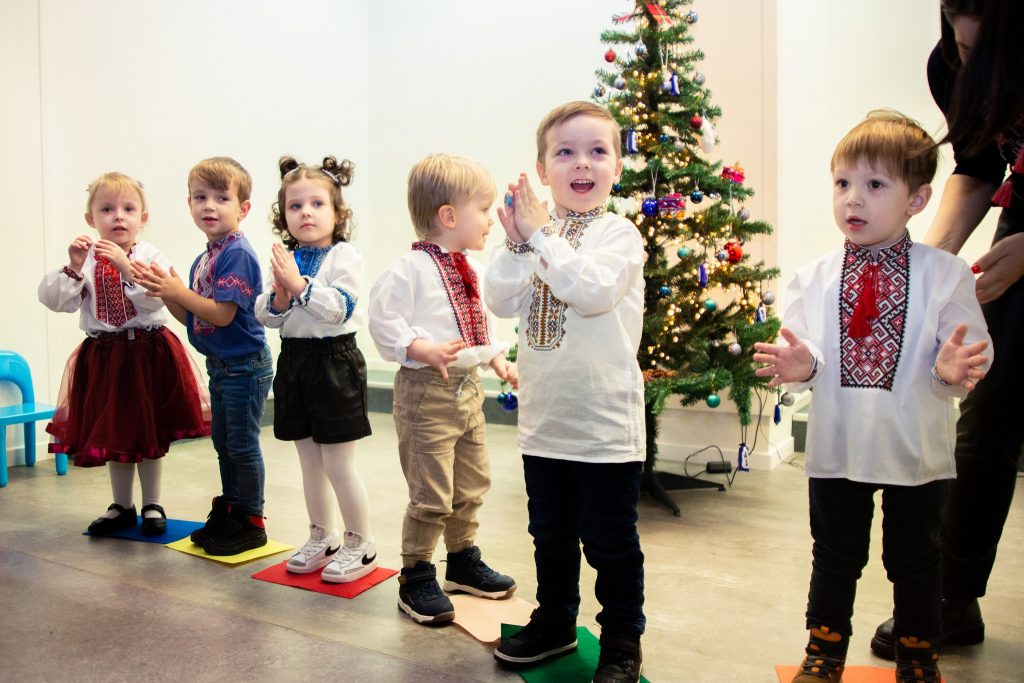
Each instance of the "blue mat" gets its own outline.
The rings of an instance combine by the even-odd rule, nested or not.
[[[97,537],[98,538],[113,538],[163,544],[172,543],[188,536],[197,529],[203,527],[206,523],[172,519],[167,519],[167,529],[163,534],[152,536],[142,535],[141,522],[130,528],[118,531],[111,534]],[[87,530],[82,535],[91,535]]]

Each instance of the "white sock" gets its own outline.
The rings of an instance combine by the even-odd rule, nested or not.
[[[333,492],[323,466],[322,446],[311,438],[294,441],[299,458],[302,475],[305,501],[310,522],[324,528],[330,534],[336,534],[337,530],[334,512],[336,505]]]
[[[113,502],[126,509],[130,509],[133,504],[133,492],[135,465],[131,463],[108,462],[107,466],[111,484]],[[108,510],[103,516],[107,518],[116,518],[120,513],[115,510]]]
[[[346,530],[357,532],[366,540],[373,540],[370,531],[370,508],[366,487],[356,467],[355,456],[355,441],[342,443],[321,445],[323,468],[333,487],[342,515]]]
[[[160,504],[162,476],[162,466],[163,458],[143,459],[137,466],[142,493],[142,500],[143,506],[151,504]],[[144,518],[161,518],[160,513],[155,510],[148,510],[142,514]]]

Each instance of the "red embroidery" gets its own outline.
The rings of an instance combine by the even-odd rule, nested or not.
[[[841,367],[841,387],[879,388],[891,391],[902,349],[909,299],[911,241],[907,233],[903,239],[890,247],[880,250],[877,261],[873,261],[870,252],[846,240],[842,272],[841,291],[839,299]],[[870,303],[860,301],[865,296],[870,296],[872,288],[864,285],[873,272],[875,310],[871,310]],[[855,320],[864,322],[867,330],[858,330]],[[860,308],[864,315],[857,315]]]
[[[418,251],[424,251],[430,256],[437,268],[446,291],[462,338],[469,346],[485,346],[489,345],[486,317],[480,297],[477,276],[462,254],[452,254],[445,252],[436,244],[421,241],[413,243],[412,248]]]
[[[106,259],[98,257],[94,271],[94,288],[96,301],[95,308],[96,319],[100,322],[116,327],[120,327],[136,316],[137,312],[133,304],[123,294],[123,284],[120,273],[114,265]]]
[[[253,290],[251,286],[244,280],[234,274],[233,274],[216,279],[216,287],[221,288],[233,288],[237,289],[247,296],[252,296]]]

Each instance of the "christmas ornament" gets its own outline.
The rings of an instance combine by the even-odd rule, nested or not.
[[[692,202],[696,204],[702,202],[704,198],[703,192],[698,189],[694,189],[690,194],[690,198]]]
[[[724,262],[728,260],[729,256],[727,252],[723,249],[716,253],[716,258],[720,261]]]
[[[507,401],[501,406],[507,411],[513,411],[517,409],[518,405],[518,400],[516,396],[510,392],[507,396]]]
[[[504,203],[506,207],[511,208],[514,202],[513,195],[507,192],[504,198]]]
[[[693,24],[697,22],[699,17],[696,11],[691,10],[685,15],[685,19],[688,24]]]
[[[737,217],[742,221],[747,221],[750,217],[750,213],[745,207],[741,207],[737,213]]]
[[[755,323],[764,323],[767,319],[767,312],[766,307],[762,304],[757,307],[755,314]]]
[[[501,405],[505,405],[507,401],[510,394],[504,392],[500,392],[496,398],[497,402]]]
[[[772,291],[768,290],[761,295],[761,299],[762,303],[766,305],[770,305],[774,304],[775,300],[775,296]]]
[[[641,41],[635,46],[634,50],[635,54],[639,57],[644,57],[647,53],[647,48],[645,44]]]
[[[616,54],[613,49],[609,49],[604,55],[606,62],[610,63],[614,62],[616,58]]]
[[[713,150],[716,140],[716,132],[710,120],[705,117],[701,130],[701,146],[703,151],[707,154]]]
[[[595,98],[600,98],[605,96],[606,90],[604,86],[599,84],[594,87],[593,94]]]
[[[719,193],[713,192],[708,192],[706,195],[709,199],[713,201],[717,201],[720,197]]]
[[[781,395],[780,400],[781,404],[787,407],[791,407],[795,402],[795,396],[788,392],[786,392]]]
[[[730,241],[724,245],[723,249],[726,251],[729,262],[734,264],[739,262],[743,256],[742,246],[738,242]]]
[[[711,408],[716,408],[720,405],[721,401],[720,397],[715,393],[711,393],[706,397],[705,401],[707,405]]]
[[[659,288],[659,294],[663,297],[668,297],[671,293],[671,288],[664,285]]]
[[[679,96],[680,92],[678,76],[674,72],[669,79],[669,85],[668,92],[673,96]]]
[[[667,134],[663,133],[659,136],[659,142],[664,143],[669,141],[671,137]]]
[[[728,347],[728,352],[733,356],[740,356],[742,353],[742,346],[737,342],[731,342]]]
[[[616,89],[623,90],[626,86],[626,80],[621,76],[617,76],[613,84]]]
[[[617,193],[621,191],[622,187],[623,186],[619,183],[614,183],[612,186],[612,190]]]
[[[749,471],[749,449],[745,443],[741,443],[738,448],[737,465],[737,471]]]
[[[698,275],[698,280],[701,287],[706,287],[708,283],[708,267],[706,263],[702,263],[699,268]]]
[[[700,130],[703,124],[703,119],[700,115],[696,114],[690,118],[690,123],[691,127],[695,130]]]
[[[653,197],[649,197],[644,199],[641,206],[642,213],[646,216],[651,217],[657,215],[659,207],[658,200]]]
[[[673,25],[674,21],[667,13],[664,8],[656,3],[646,3],[646,7],[657,26],[669,26]]]
[[[737,184],[741,184],[745,178],[745,171],[741,165],[737,162],[732,166],[727,166],[723,168],[721,176],[726,179]]]
[[[781,406],[782,406],[781,402],[777,402],[774,407],[773,412],[773,423],[777,425],[781,424],[782,416],[782,411]]]
[[[634,154],[638,152],[638,133],[633,129],[628,129],[626,136],[626,150],[628,154]]]
[[[658,207],[660,214],[664,217],[671,219],[679,219],[684,217],[685,213],[685,201],[680,193],[671,193],[658,200]]]
[[[695,72],[693,77],[693,81],[696,85],[701,86],[706,82],[706,78],[704,74],[700,72]]]
[[[678,151],[686,151],[686,143],[681,139],[677,138],[674,143],[675,147]]]
[[[709,312],[714,312],[717,308],[717,303],[712,299],[708,299],[703,302],[704,308]]]
[[[680,259],[684,259],[689,258],[692,253],[691,249],[687,247],[682,247],[677,250],[677,255]]]

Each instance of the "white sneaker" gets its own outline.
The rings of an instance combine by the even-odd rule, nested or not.
[[[340,549],[337,536],[333,534],[328,534],[325,529],[315,524],[310,524],[310,539],[288,560],[286,568],[289,573],[306,574],[314,572],[328,564]]]
[[[351,531],[344,531],[344,545],[324,569],[321,575],[323,581],[334,583],[345,583],[354,581],[367,575],[377,568],[377,557],[374,540],[370,539],[365,540],[359,533]]]

